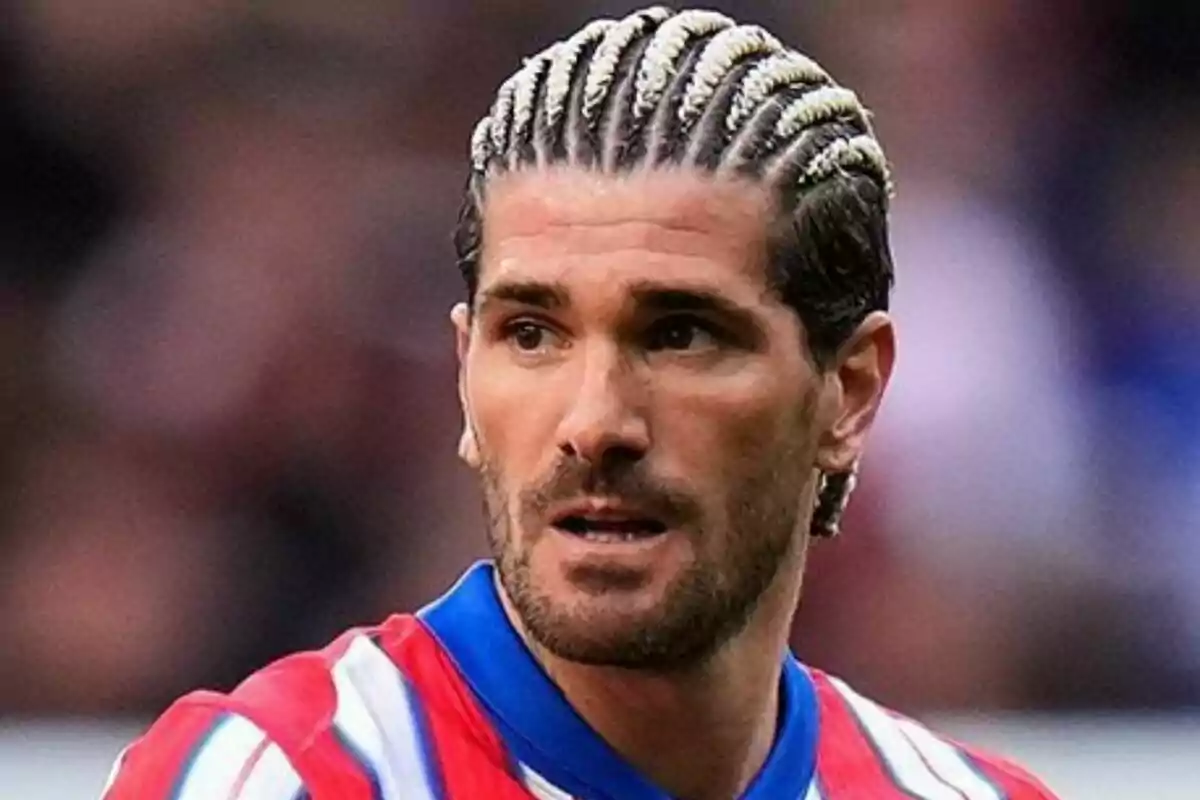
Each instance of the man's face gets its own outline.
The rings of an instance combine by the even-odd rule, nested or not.
[[[464,409],[477,445],[493,548],[505,593],[531,637],[559,657],[594,664],[663,669],[699,661],[741,630],[786,560],[802,546],[821,417],[816,411],[823,381],[807,358],[804,331],[795,313],[770,291],[765,271],[766,231],[774,210],[764,189],[684,172],[642,172],[620,178],[564,169],[516,173],[492,181],[485,209],[483,259],[474,307],[456,309]]]

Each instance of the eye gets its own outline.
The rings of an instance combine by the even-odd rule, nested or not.
[[[522,352],[535,353],[540,351],[551,345],[556,334],[545,325],[529,319],[518,319],[504,326],[503,333],[504,338],[510,342],[514,348]]]
[[[647,347],[653,351],[661,351],[665,350],[682,351],[710,349],[719,346],[720,338],[714,326],[705,320],[694,317],[677,315],[659,320],[648,330]]]

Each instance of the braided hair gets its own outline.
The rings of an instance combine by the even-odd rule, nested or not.
[[[780,213],[769,238],[768,262],[772,284],[805,324],[812,358],[820,370],[829,367],[842,345],[871,311],[887,309],[893,274],[887,235],[887,209],[892,189],[889,169],[865,108],[853,92],[838,85],[817,62],[787,47],[762,27],[739,24],[718,12],[652,7],[618,20],[599,19],[532,57],[500,86],[490,112],[475,127],[470,146],[471,169],[454,239],[459,266],[472,298],[478,285],[485,189],[490,178],[517,169],[566,165],[609,175],[672,166],[757,182],[774,192]],[[854,482],[854,472],[820,475],[811,532],[818,536],[834,536]]]

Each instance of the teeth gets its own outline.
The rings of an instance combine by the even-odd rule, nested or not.
[[[640,538],[638,534],[627,532],[619,532],[588,530],[581,535],[586,540],[604,543],[633,541]]]

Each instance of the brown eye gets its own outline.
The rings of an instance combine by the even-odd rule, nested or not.
[[[537,322],[528,319],[515,321],[504,328],[504,336],[517,351],[533,353],[541,351],[552,345],[555,333],[546,326]]]
[[[711,347],[717,344],[717,337],[703,321],[687,317],[673,317],[658,321],[650,330],[647,343],[648,349],[657,351],[666,350],[685,351]]]

